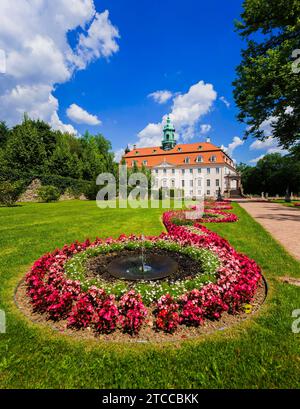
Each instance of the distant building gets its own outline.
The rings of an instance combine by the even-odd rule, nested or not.
[[[150,169],[154,180],[155,188],[167,187],[171,189],[181,190],[186,197],[216,197],[220,187],[221,193],[227,196],[240,195],[240,177],[237,173],[232,159],[219,147],[212,144],[208,137],[206,142],[200,142],[188,144],[177,144],[175,138],[175,129],[168,116],[166,124],[163,130],[162,146],[139,148],[135,146],[132,150],[126,149],[123,159],[127,163],[128,168],[132,168],[136,164],[139,168],[143,166]]]

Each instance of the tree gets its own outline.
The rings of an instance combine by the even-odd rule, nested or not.
[[[5,122],[1,121],[0,124],[0,149],[2,146],[2,149],[5,145],[7,141],[9,133],[9,129],[6,124]]]
[[[38,174],[42,172],[46,157],[46,149],[42,138],[33,124],[26,117],[21,125],[15,126],[11,131],[5,147],[4,158],[8,170],[12,171],[21,176],[25,173],[33,173]]]
[[[245,137],[252,135],[259,139],[264,139],[272,134],[284,148],[288,148],[300,139],[300,73],[294,73],[291,66],[295,62],[292,56],[294,50],[300,49],[300,0],[245,0],[243,4],[244,10],[241,16],[242,21],[235,23],[241,37],[247,41],[247,48],[242,51],[242,61],[236,69],[237,77],[233,84],[235,88],[234,95],[236,103],[240,111],[238,119],[248,125]],[[271,126],[271,132],[263,132],[267,128]]]
[[[54,151],[46,166],[46,173],[58,175],[66,177],[71,177],[78,180],[82,175],[82,162],[80,162],[76,153],[72,153],[68,139],[68,135],[62,134],[58,137],[56,146]]]
[[[271,195],[284,195],[288,186],[291,192],[297,193],[300,192],[300,162],[296,160],[290,155],[282,156],[278,153],[266,155],[257,162],[256,166],[250,166],[243,164],[238,165],[238,169],[241,173],[244,192],[248,194],[259,194],[262,192],[268,193]]]

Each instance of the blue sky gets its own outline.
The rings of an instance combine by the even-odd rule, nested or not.
[[[118,152],[129,143],[148,144],[157,142],[162,124],[167,113],[173,115],[180,141],[192,142],[204,140],[208,135],[217,146],[224,145],[238,162],[248,162],[268,151],[277,149],[274,140],[260,144],[250,140],[242,144],[241,140],[245,126],[236,120],[237,110],[233,101],[232,82],[235,77],[235,67],[240,63],[240,52],[243,44],[234,28],[234,20],[240,17],[242,1],[236,0],[224,3],[219,0],[162,0],[75,0],[72,11],[65,0],[42,0],[38,2],[29,0],[31,7],[25,10],[22,0],[15,0],[15,6],[8,0],[2,0],[11,10],[11,15],[5,15],[7,8],[2,10],[2,18],[17,20],[20,13],[20,25],[25,24],[25,37],[20,40],[17,33],[9,34],[0,28],[0,49],[7,47],[7,76],[0,79],[0,105],[6,106],[10,124],[16,123],[23,108],[32,116],[38,116],[46,120],[58,129],[75,130],[82,134],[87,128],[91,133],[101,132],[112,142],[113,150]],[[159,103],[149,95],[157,91],[168,91],[170,96],[164,103]],[[34,13],[42,16],[40,25],[36,25],[36,20],[29,21]]]

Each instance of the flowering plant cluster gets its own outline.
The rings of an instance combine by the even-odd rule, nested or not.
[[[213,201],[205,201],[204,204],[205,209],[223,210],[229,210],[233,209],[233,208],[229,201],[222,201],[224,202],[217,201],[211,202]]]
[[[179,304],[175,302],[175,300],[169,294],[165,294],[167,295],[162,296],[157,303],[156,308],[154,311],[155,319],[155,325],[156,329],[171,333],[175,331],[178,326],[180,322],[179,315]]]
[[[138,333],[147,315],[147,311],[142,301],[140,294],[136,294],[133,289],[126,294],[123,295],[120,300],[121,325],[124,332],[127,332],[131,334]]]
[[[295,205],[293,206],[300,207],[300,202],[297,202],[293,204]]]
[[[87,287],[82,284],[80,276],[66,274],[66,266],[75,258],[85,254],[94,254],[112,249],[121,249],[125,246],[133,248],[140,246],[141,237],[122,235],[117,239],[102,240],[98,238],[93,242],[87,240],[81,244],[77,242],[45,255],[35,262],[30,271],[26,276],[27,293],[30,298],[34,311],[45,314],[52,320],[67,320],[67,326],[80,329],[89,327],[99,333],[110,333],[118,328],[129,334],[137,334],[142,327],[147,322],[146,318],[153,314],[155,329],[173,333],[179,325],[199,326],[207,319],[219,319],[224,311],[234,314],[242,308],[244,304],[251,302],[255,294],[261,275],[259,266],[245,255],[239,253],[225,240],[196,221],[193,226],[175,225],[172,220],[179,215],[177,211],[168,211],[163,214],[163,222],[168,232],[156,237],[147,237],[145,243],[149,246],[153,245],[182,252],[194,257],[207,265],[210,272],[214,272],[215,280],[202,283],[195,280],[189,288],[181,287],[180,291],[169,294],[170,287],[165,287],[163,294],[146,308],[143,297],[137,289],[122,291],[120,295],[109,293],[107,290],[94,285]],[[211,258],[208,254],[213,254],[217,263]]]
[[[193,225],[196,223],[213,223],[236,222],[239,218],[234,214],[211,208],[209,209],[205,209],[202,217],[198,217],[197,219],[189,218],[188,215],[189,211],[180,211],[174,212],[174,216],[172,220],[173,224],[182,225]],[[193,208],[192,207],[192,211],[197,209]]]

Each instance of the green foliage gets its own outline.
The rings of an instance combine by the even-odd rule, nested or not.
[[[48,203],[51,202],[57,202],[60,196],[60,191],[54,186],[49,185],[47,186],[41,186],[38,191],[38,195],[41,201],[44,202]]]
[[[1,181],[0,182],[0,204],[1,204],[8,207],[15,205],[15,204],[22,192],[24,187],[22,183],[21,182]]]
[[[281,145],[287,148],[293,145],[300,137],[300,96],[299,92],[300,82],[300,74],[293,73],[292,66],[295,59],[292,55],[293,51],[300,48],[299,40],[300,36],[300,0],[244,0],[244,10],[241,16],[242,21],[237,23],[236,27],[242,38],[247,40],[247,47],[242,53],[242,60],[236,71],[238,76],[234,82],[235,87],[234,94],[235,100],[240,111],[238,119],[249,126],[244,136],[252,135],[260,139],[271,135],[264,135],[261,125],[267,120],[271,122],[273,127],[273,134],[279,141]]]
[[[242,183],[244,188],[244,192],[250,194],[259,194],[262,192],[269,193],[269,195],[284,195],[287,188],[295,194],[300,192],[300,160],[292,153],[283,157],[278,153],[266,155],[258,161],[255,167],[248,166],[244,164],[240,164],[237,168],[242,173]]]
[[[9,135],[9,130],[5,122],[1,121],[3,122],[0,122],[0,148],[4,146],[6,142]]]
[[[117,166],[114,161],[114,156],[111,150],[111,143],[100,134],[96,135],[92,135],[87,132],[83,137],[77,137],[70,134],[52,130],[48,124],[39,120],[35,121],[30,119],[25,115],[22,124],[16,126],[10,130],[6,127],[5,123],[0,123],[0,171],[1,179],[26,180],[35,177],[41,179],[45,176],[50,175],[56,177],[71,178],[75,180],[95,181],[98,174],[104,172],[117,173]]]

